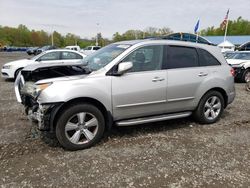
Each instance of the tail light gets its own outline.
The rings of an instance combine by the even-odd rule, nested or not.
[[[230,71],[232,76],[235,77],[235,71],[232,67]]]

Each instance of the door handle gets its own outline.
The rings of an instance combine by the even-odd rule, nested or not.
[[[154,77],[152,80],[152,82],[164,81],[166,79],[158,77]]]
[[[208,73],[200,72],[198,75],[199,77],[203,77],[208,75]]]

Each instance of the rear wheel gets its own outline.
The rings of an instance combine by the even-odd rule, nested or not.
[[[79,104],[70,107],[63,112],[60,116],[57,123],[56,130],[56,135],[58,140],[63,147],[69,150],[77,150],[89,148],[99,142],[102,137],[104,132],[105,124],[104,118],[100,110],[94,106],[89,104]]]
[[[199,122],[203,124],[210,124],[215,122],[220,118],[222,113],[223,113],[224,107],[224,99],[221,93],[217,91],[210,91],[203,96],[198,106],[193,115],[194,115],[194,118]]]

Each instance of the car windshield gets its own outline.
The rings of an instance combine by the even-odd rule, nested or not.
[[[84,58],[84,61],[87,62],[87,66],[91,71],[95,71],[100,69],[107,65],[108,64],[114,59],[128,48],[130,47],[130,45],[112,44],[102,48],[94,53]]]
[[[250,60],[250,53],[238,53],[234,54],[234,55],[229,58],[231,59],[237,59]]]

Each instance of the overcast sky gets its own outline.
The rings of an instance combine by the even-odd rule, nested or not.
[[[142,30],[148,27],[169,27],[175,32],[193,32],[193,30],[198,18],[200,18],[200,30],[211,26],[219,26],[224,18],[228,8],[230,8],[229,19],[235,19],[240,16],[250,20],[250,0],[0,0],[0,25],[5,26],[17,26],[24,23],[28,28],[38,30],[42,29],[48,32],[55,30],[63,34],[69,33],[73,33],[83,37],[93,37],[97,32],[101,32],[104,37],[111,38],[114,33],[118,32],[122,33],[130,29],[138,29]]]

